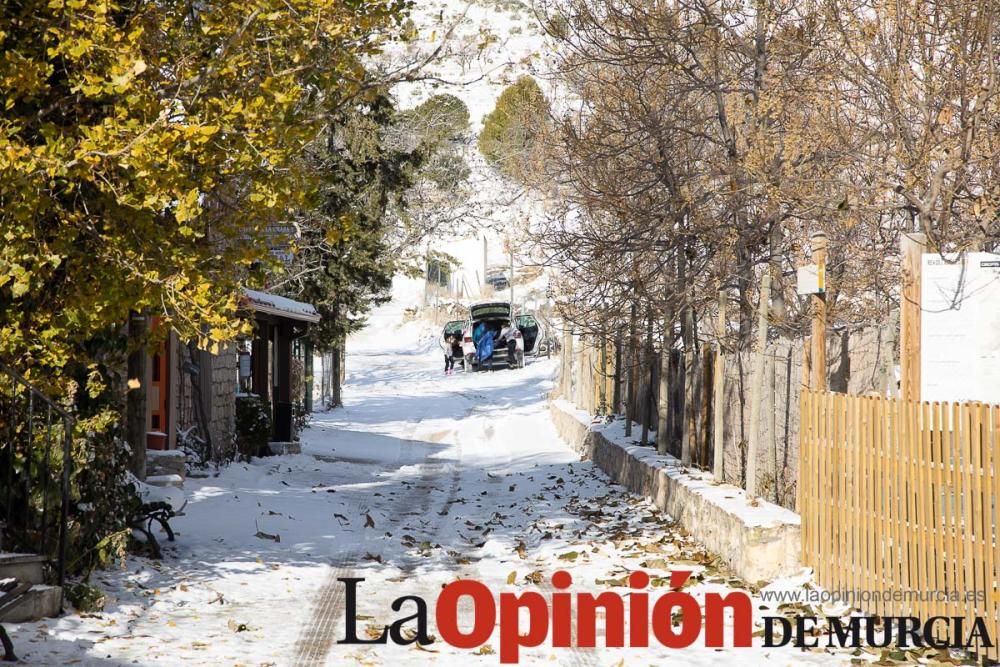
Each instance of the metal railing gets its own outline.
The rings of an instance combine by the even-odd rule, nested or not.
[[[51,399],[10,366],[0,361],[0,476],[3,486],[0,490],[0,550],[36,553],[50,557],[59,587],[63,586],[65,577],[70,478],[72,466],[71,454],[74,418],[65,408]]]

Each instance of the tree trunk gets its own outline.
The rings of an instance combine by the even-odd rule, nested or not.
[[[706,345],[702,350],[701,377],[701,436],[699,446],[699,458],[698,463],[706,469],[710,464],[710,456],[712,441],[712,425],[714,417],[712,410],[712,401],[714,382],[713,372],[714,368],[714,351]]]
[[[778,324],[781,332],[785,331],[787,315],[785,303],[780,259],[782,255],[783,231],[782,225],[774,222],[769,235],[770,257],[769,266],[772,281],[771,292],[771,319]]]
[[[334,347],[332,353],[331,392],[329,407],[334,408],[341,407],[342,403],[341,391],[342,377],[342,360],[341,347],[338,343],[338,346]]]
[[[681,448],[681,460],[685,466],[691,465],[697,440],[697,403],[696,396],[697,366],[696,362],[698,358],[693,341],[685,342],[683,361],[685,370],[684,399],[684,430]]]
[[[313,413],[313,407],[314,369],[314,362],[313,349],[311,341],[306,339],[303,346],[304,360],[303,366],[304,382],[304,387],[303,406],[306,413]]]
[[[605,416],[610,413],[608,405],[607,386],[607,367],[608,359],[606,338],[602,337],[600,340],[599,357],[599,365],[600,369],[597,375],[598,381],[598,415]]]
[[[128,339],[129,353],[127,361],[128,390],[126,396],[126,437],[131,450],[130,470],[139,480],[146,479],[146,459],[147,373],[147,359],[146,340],[148,329],[148,317],[132,311],[128,326]]]
[[[325,407],[328,394],[327,393],[327,389],[329,378],[329,367],[327,361],[327,352],[323,351],[320,356],[321,365],[320,386],[320,404]]]
[[[636,374],[635,369],[637,358],[637,339],[635,335],[637,324],[637,309],[636,304],[632,303],[630,311],[630,324],[628,334],[627,367],[626,365],[627,381],[626,413],[625,436],[632,437],[632,425],[635,419],[635,382]]]
[[[697,420],[695,416],[696,410],[696,403],[694,391],[696,375],[696,359],[694,318],[693,307],[686,301],[682,309],[681,320],[681,333],[683,345],[684,385],[683,432],[681,444],[681,460],[683,465],[687,466],[691,465],[693,452],[696,441]],[[683,285],[687,284],[687,257],[685,253],[681,253],[678,258],[678,284]]]
[[[614,348],[615,353],[614,360],[614,379],[612,405],[611,414],[617,414],[621,410],[622,394],[622,364],[623,358],[621,346],[623,341],[620,332],[615,335]]]
[[[658,453],[662,455],[668,453],[668,445],[670,437],[669,430],[670,389],[670,363],[673,346],[673,315],[670,308],[665,308],[663,316],[663,323],[662,346],[660,356],[658,403],[658,417],[656,445]]]
[[[647,313],[647,327],[641,372],[643,377],[643,384],[641,400],[641,412],[642,428],[641,432],[640,445],[647,445],[648,439],[650,422],[651,384],[650,372],[653,364],[653,317],[651,309]]]

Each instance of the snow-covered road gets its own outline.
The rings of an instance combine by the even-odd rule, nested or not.
[[[442,586],[457,578],[478,579],[495,591],[551,590],[550,577],[558,568],[571,571],[576,592],[626,591],[623,576],[640,567],[659,577],[680,566],[697,572],[687,590],[697,597],[738,586],[700,546],[678,532],[647,503],[614,486],[589,462],[582,462],[558,437],[549,419],[544,395],[553,385],[555,360],[537,360],[520,370],[444,376],[436,348],[426,344],[423,354],[385,348],[384,340],[350,348],[345,408],[315,415],[303,438],[303,454],[234,464],[214,478],[187,480],[188,514],[175,522],[179,536],[160,563],[131,557],[125,570],[100,573],[94,578],[110,595],[104,613],[16,626],[14,637],[27,664],[146,665],[322,665],[499,664],[497,635],[477,651],[451,648],[440,640],[428,646],[349,646],[336,643],[345,636],[345,586],[337,578],[362,576],[356,620],[360,637],[377,636],[384,625],[413,611],[392,612],[395,597],[417,594],[433,605]],[[844,664],[847,654],[803,653],[796,649],[609,649],[556,649],[549,642],[521,652],[521,662],[569,665],[662,664]],[[436,633],[432,606],[430,633]]]

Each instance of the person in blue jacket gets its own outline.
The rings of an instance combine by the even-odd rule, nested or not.
[[[486,332],[486,327],[485,322],[480,321],[475,327],[473,333],[473,340],[474,344],[478,347],[480,341]]]
[[[484,335],[480,338],[480,342],[477,346],[477,355],[481,368],[483,363],[491,357],[493,353],[494,345],[493,337],[490,335]]]

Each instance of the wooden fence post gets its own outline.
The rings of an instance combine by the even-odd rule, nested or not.
[[[727,296],[725,290],[719,290],[719,303],[716,333],[718,341],[715,364],[713,401],[714,417],[713,435],[714,441],[713,470],[713,477],[718,482],[722,482],[724,475],[724,424],[725,402],[725,353],[724,342],[727,330],[726,310],[727,302]]]
[[[770,294],[770,272],[765,272],[762,279],[758,309],[758,320],[757,343],[753,358],[752,379],[750,405],[750,422],[749,426],[746,471],[746,493],[751,497],[757,497],[757,460],[760,449],[760,436],[759,432],[761,405],[764,380],[764,357],[767,340],[768,318],[768,302]]]
[[[921,302],[921,289],[922,255],[926,250],[926,235],[922,233],[901,234],[902,286],[902,294],[900,306],[900,370],[901,374],[900,389],[901,398],[905,400],[920,401],[920,376]]]
[[[812,261],[817,267],[823,279],[824,292],[812,294],[810,298],[812,309],[812,328],[810,340],[811,349],[810,362],[812,373],[810,388],[816,391],[825,391],[827,387],[826,338],[827,309],[825,287],[825,267],[827,255],[827,238],[825,232],[819,231],[813,233],[811,237],[812,251]]]

